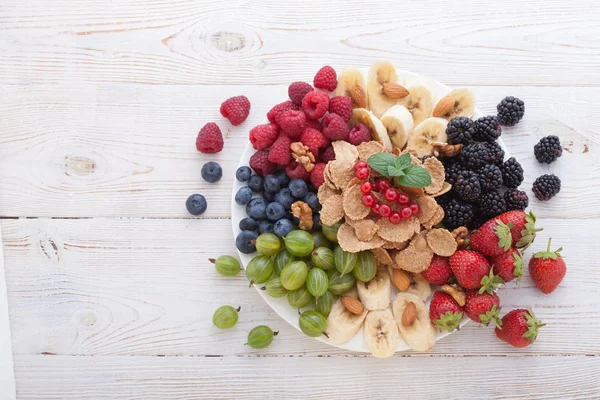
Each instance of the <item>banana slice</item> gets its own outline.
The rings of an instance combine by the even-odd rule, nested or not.
[[[428,118],[415,127],[412,133],[408,138],[407,149],[416,152],[417,157],[421,158],[427,155],[431,155],[433,150],[433,144],[438,142],[443,143],[447,142],[446,128],[448,123],[447,119],[439,118]]]
[[[338,77],[338,84],[334,93],[335,96],[347,96],[351,98],[353,103],[353,108],[368,108],[367,86],[365,77],[361,71],[355,68],[343,70]]]
[[[403,86],[403,82],[400,82],[395,67],[390,61],[384,60],[378,60],[372,64],[369,70],[367,80],[367,92],[369,107],[373,114],[379,118],[382,116],[385,111],[397,103],[399,99],[406,97],[409,93],[407,89]]]
[[[361,314],[356,315],[347,310],[339,297],[339,299],[334,304],[327,320],[327,331],[330,341],[335,344],[342,344],[347,342],[354,337],[362,325],[369,310],[365,309]],[[344,295],[358,298],[357,289],[352,289]]]
[[[390,306],[384,310],[374,311],[370,311],[365,319],[364,330],[365,340],[372,354],[377,358],[384,358],[391,357],[394,353],[396,349],[399,336],[398,327]]]
[[[410,293],[416,295],[420,300],[425,301],[431,296],[432,292],[430,284],[421,274],[411,274],[411,283],[409,287],[405,293]]]
[[[414,128],[414,123],[412,115],[407,109],[407,108],[401,105],[395,105],[390,108],[382,115],[381,120],[382,124],[386,127],[388,134],[394,148],[403,149],[407,142],[409,136],[412,132]]]
[[[388,135],[387,130],[380,120],[372,113],[368,110],[363,108],[355,108],[350,122],[353,123],[360,122],[367,126],[371,131],[372,139],[379,142],[384,146],[387,151],[392,152],[393,148],[392,144]]]
[[[364,282],[358,281],[357,283],[358,295],[362,304],[369,310],[382,310],[389,307],[391,295],[391,282],[387,267],[383,266],[378,268],[375,276],[370,282]]]
[[[392,306],[393,314],[400,334],[406,343],[413,349],[417,351],[426,351],[430,349],[435,345],[436,339],[436,333],[435,329],[431,323],[428,310],[423,302],[419,297],[410,293],[402,292],[397,294]],[[406,308],[410,302],[414,303],[416,312],[408,321],[403,321],[403,315]],[[411,324],[407,326],[405,322],[409,322],[413,320]]]
[[[434,101],[433,95],[427,87],[420,85],[408,87],[410,94],[406,97],[400,100],[398,104],[405,106],[412,116],[414,121],[415,126],[419,124],[424,120],[430,117],[433,109]]]
[[[448,121],[459,116],[472,117],[475,111],[475,95],[471,90],[464,88],[460,89],[455,89],[450,91],[446,96],[441,98],[437,103],[432,113],[432,117],[438,117],[447,119]]]

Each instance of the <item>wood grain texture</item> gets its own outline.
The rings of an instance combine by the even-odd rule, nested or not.
[[[184,203],[189,194],[200,192],[207,197],[209,206],[203,217],[230,217],[230,190],[241,151],[246,144],[249,129],[260,122],[271,106],[287,98],[287,86],[224,86],[212,91],[200,86],[143,86],[127,85],[37,86],[5,86],[0,92],[0,105],[6,112],[0,123],[0,216],[92,217],[96,216],[189,218]],[[510,151],[525,167],[526,177],[523,187],[532,198],[531,206],[540,217],[585,218],[600,217],[598,145],[600,141],[599,105],[592,100],[600,96],[600,88],[490,87],[474,87],[482,113],[492,113],[500,99],[509,94],[519,96],[528,104],[525,119],[514,128],[505,128],[503,137]],[[194,141],[199,128],[208,121],[218,121],[224,133],[229,132],[224,151],[217,155],[202,155],[195,150]],[[218,107],[225,98],[242,93],[248,95],[253,104],[250,118],[239,127],[231,127],[219,114]],[[533,155],[533,145],[542,137],[551,134],[559,135],[567,150],[560,160],[549,166],[538,164]],[[550,171],[563,179],[562,192],[550,202],[540,203],[532,197],[531,184],[537,176]],[[200,169],[205,161],[220,161],[224,171],[224,178],[216,184],[208,184],[200,178]]]
[[[49,354],[72,355],[307,355],[311,356],[356,354],[325,345],[305,336],[287,324],[248,285],[243,273],[234,279],[218,276],[206,259],[222,254],[235,254],[229,220],[161,220],[95,219],[75,220],[45,219],[5,221],[2,225],[6,252],[7,279],[14,351],[15,355]],[[600,230],[600,220],[569,220],[541,219],[538,224],[544,228],[531,251],[544,248],[548,237],[553,236],[555,245],[563,246],[569,271],[560,287],[549,297],[536,289],[527,276],[517,288],[513,282],[500,292],[505,312],[515,308],[532,307],[540,319],[547,323],[535,344],[524,349],[515,349],[496,339],[492,329],[471,324],[437,344],[430,354],[469,355],[512,354],[600,354],[600,320],[591,317],[600,305],[598,286],[600,271],[579,248],[593,245],[593,237],[588,233]],[[256,351],[244,346],[248,330],[259,324],[267,324],[281,332],[269,348]],[[212,312],[222,304],[241,305],[240,320],[235,328],[225,331],[217,330],[211,323]],[[408,353],[420,357],[428,354]]]
[[[312,77],[325,61],[339,69],[351,66],[369,64],[376,58],[387,58],[410,70],[419,71],[449,84],[512,85],[600,85],[600,55],[598,48],[600,10],[591,1],[567,2],[556,0],[533,0],[524,4],[520,0],[444,3],[434,0],[406,1],[400,6],[392,2],[357,0],[330,3],[314,0],[292,3],[277,0],[241,1],[182,0],[145,2],[127,1],[108,3],[97,0],[87,0],[75,3],[42,0],[32,4],[12,2],[5,5],[0,23],[3,39],[0,43],[0,83],[90,83],[109,82],[155,84],[285,84],[305,76]]]
[[[122,400],[217,399],[243,399],[290,398],[329,399],[333,398],[354,399],[376,398],[431,399],[443,398],[450,400],[503,398],[535,400],[548,399],[596,399],[600,394],[600,357],[470,357],[394,358],[390,359],[325,357],[321,358],[286,357],[202,357],[180,358],[118,357],[16,356],[16,372],[19,384],[17,388],[20,399],[67,400],[118,399]],[[488,379],[475,379],[466,371],[478,371]],[[34,385],[28,384],[34,380],[40,384]]]
[[[1,236],[1,226],[0,229],[0,389],[0,393],[4,400],[16,400],[16,392],[12,351],[12,344],[10,327],[10,323],[5,275],[3,248]]]

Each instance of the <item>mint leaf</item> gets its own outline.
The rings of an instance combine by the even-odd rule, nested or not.
[[[382,153],[378,153],[373,155],[369,157],[368,162],[369,166],[379,173],[387,177],[392,177],[388,173],[388,166],[394,167],[396,160],[394,156],[388,153]]]
[[[414,165],[404,170],[405,175],[397,178],[397,181],[399,185],[410,187],[425,187],[431,185],[431,177],[429,173],[423,167]]]
[[[398,169],[404,170],[412,165],[412,161],[410,156],[411,155],[407,153],[395,159],[395,167]]]
[[[396,177],[403,176],[405,175],[404,171],[393,166],[388,166],[387,168],[388,176],[391,177]]]

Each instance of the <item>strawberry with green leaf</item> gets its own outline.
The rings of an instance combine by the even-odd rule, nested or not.
[[[471,248],[487,256],[497,256],[505,252],[511,248],[512,244],[512,238],[511,229],[513,226],[512,222],[507,224],[496,218],[485,222],[475,233],[471,235],[469,245],[470,243]]]
[[[535,341],[537,337],[539,328],[546,325],[539,321],[531,310],[521,309],[517,309],[509,312],[501,320],[503,326],[495,328],[495,333],[497,337],[515,347],[523,348],[529,345]]]
[[[524,263],[520,252],[514,248],[510,248],[509,250],[497,256],[491,258],[490,261],[492,264],[494,274],[500,276],[506,283],[516,278],[518,283],[522,279]]]
[[[430,303],[430,318],[435,327],[441,330],[451,332],[459,328],[463,317],[463,309],[450,295],[440,291],[436,291],[433,296]]]
[[[469,250],[457,250],[450,258],[450,266],[458,282],[463,288],[477,291],[481,293],[487,292],[492,293],[499,285],[505,283],[502,279],[494,274],[489,261],[481,254],[477,252]]]
[[[515,247],[524,250],[532,244],[535,239],[537,232],[542,231],[542,228],[536,228],[536,217],[532,212],[526,213],[519,210],[513,210],[500,215],[495,218],[507,225],[512,224],[510,229],[512,238],[512,247]]]
[[[497,326],[501,327],[502,323],[499,317],[500,307],[500,299],[496,293],[489,293],[485,292],[480,294],[474,291],[466,291],[466,298],[465,311],[468,317],[472,320],[487,326],[492,322]]]
[[[421,166],[413,165],[410,154],[406,153],[396,158],[391,154],[382,152],[373,155],[367,160],[370,167],[379,173],[389,178],[395,178],[397,184],[401,186],[421,188],[431,185],[431,177],[428,171]]]
[[[553,252],[550,251],[551,241],[551,237],[548,242],[548,246],[546,251],[539,252],[534,254],[529,263],[529,273],[534,283],[543,293],[548,294],[554,291],[563,279],[566,273],[566,263],[560,254],[561,248]]]

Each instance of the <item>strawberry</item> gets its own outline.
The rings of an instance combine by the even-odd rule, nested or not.
[[[507,225],[512,224],[511,230],[512,242],[512,247],[516,247],[524,250],[534,241],[537,233],[543,229],[535,227],[536,217],[531,211],[527,214],[519,210],[513,210],[500,215],[495,218]]]
[[[522,279],[522,275],[524,263],[521,255],[518,250],[514,248],[511,248],[507,251],[490,259],[493,269],[493,273],[501,278],[506,282],[508,282],[516,278],[518,283]]]
[[[524,348],[536,340],[539,328],[546,325],[537,319],[531,310],[521,309],[516,309],[506,314],[501,321],[502,327],[496,327],[495,332],[497,337],[515,347]]]
[[[548,242],[548,246],[546,251],[539,252],[534,254],[529,263],[529,273],[534,283],[543,293],[548,294],[554,291],[563,279],[566,273],[566,264],[559,252],[563,250],[560,248],[553,252],[550,251],[551,241],[551,237]]]
[[[465,312],[470,319],[476,322],[483,324],[487,326],[490,322],[494,322],[496,325],[501,327],[501,321],[499,317],[500,305],[500,300],[496,293],[489,294],[488,292],[480,294],[474,291],[467,291],[466,296]]]
[[[448,257],[444,257],[436,255],[434,255],[430,264],[427,270],[423,271],[421,274],[429,283],[440,286],[448,283],[453,274],[452,270],[450,266]]]
[[[469,250],[458,250],[455,254],[450,257],[450,266],[459,284],[465,289],[478,290],[480,294],[486,291],[490,293],[500,284],[504,283],[500,277],[494,275],[491,267],[487,259],[479,253]]]
[[[472,249],[477,251],[487,256],[497,256],[508,250],[512,246],[511,224],[506,224],[498,219],[492,219],[483,224],[475,233],[471,235],[469,243]]]
[[[459,328],[463,315],[463,309],[450,295],[440,291],[436,291],[433,296],[430,303],[430,318],[433,324],[439,329],[451,332]]]

